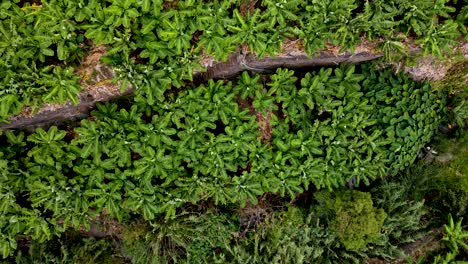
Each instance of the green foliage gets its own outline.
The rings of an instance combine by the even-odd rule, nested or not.
[[[78,80],[78,76],[73,75],[73,67],[63,68],[57,66],[46,67],[38,70],[34,63],[32,67],[26,66],[6,67],[1,71],[0,76],[2,80],[0,83],[0,121],[5,122],[10,115],[17,114],[26,106],[38,107],[45,102],[65,103],[67,100],[71,100],[74,104],[78,104],[78,95],[81,89]],[[0,69],[4,63],[0,62]]]
[[[468,1],[464,0],[463,0],[464,5],[461,8],[461,10],[457,10],[458,12],[456,19],[456,21],[460,24],[459,29],[460,27],[460,31],[465,37],[465,41],[468,37],[468,33],[466,25],[465,27],[467,20],[468,22],[468,4],[467,6]],[[460,0],[456,0],[453,2],[457,3],[461,3],[462,1]]]
[[[425,199],[432,219],[431,224],[439,227],[445,221],[445,217],[440,217],[448,213],[458,217],[465,216],[468,208],[468,181],[467,150],[468,152],[467,139],[468,135],[463,131],[459,138],[445,138],[441,136],[435,138],[432,145],[428,151],[430,156],[435,160],[430,164],[418,163],[404,171],[403,176],[404,185],[411,187],[411,196],[418,200]]]
[[[444,0],[404,1],[260,1],[245,13],[241,1],[170,1],[154,0],[96,1],[43,0],[39,6],[28,2],[7,0],[0,3],[0,123],[29,106],[34,110],[43,103],[65,103],[68,99],[77,105],[80,88],[72,66],[79,61],[86,49],[86,43],[105,44],[110,49],[104,61],[114,65],[123,90],[130,84],[136,89],[133,107],[119,110],[115,105],[100,106],[94,113],[96,121],[84,120],[74,131],[61,131],[54,127],[47,130],[40,129],[28,137],[21,133],[6,132],[0,139],[0,247],[5,258],[18,248],[17,237],[29,236],[40,244],[69,229],[90,228],[90,219],[98,215],[106,214],[121,221],[137,214],[154,224],[153,234],[148,237],[152,248],[129,245],[135,257],[153,256],[155,261],[169,261],[171,254],[162,250],[169,243],[175,261],[185,254],[190,262],[234,260],[245,262],[306,262],[307,258],[333,262],[340,258],[356,262],[369,252],[348,249],[360,248],[371,241],[382,253],[373,254],[395,256],[382,245],[387,240],[391,246],[411,241],[421,214],[421,203],[402,204],[398,193],[390,195],[383,186],[382,195],[376,195],[376,203],[392,215],[383,220],[383,212],[374,209],[368,195],[357,195],[356,204],[347,198],[355,196],[335,197],[327,220],[311,214],[306,218],[293,210],[275,220],[283,227],[255,235],[255,245],[227,247],[232,229],[221,225],[228,220],[180,215],[177,210],[188,203],[210,200],[219,205],[239,205],[256,204],[260,195],[269,192],[292,198],[310,187],[336,189],[349,183],[367,183],[389,173],[394,174],[413,162],[419,149],[427,143],[440,121],[445,99],[427,84],[418,84],[401,75],[393,76],[390,71],[378,72],[367,67],[326,69],[308,73],[299,81],[293,71],[280,69],[266,81],[258,76],[244,72],[236,83],[216,81],[179,91],[169,90],[183,86],[199,68],[199,56],[210,55],[223,60],[240,46],[262,57],[280,52],[283,40],[299,38],[310,55],[332,43],[344,50],[352,49],[364,36],[369,39],[386,38],[381,47],[387,58],[406,51],[404,34],[414,36],[424,52],[440,56],[462,34],[466,33],[466,7],[457,11]],[[353,221],[362,218],[371,220],[360,226]],[[287,217],[302,219],[287,226]],[[205,221],[219,228],[203,229]],[[463,103],[455,112],[463,117]],[[265,131],[265,124],[257,124],[263,118],[271,131]],[[225,253],[219,254],[210,252],[213,247]],[[336,232],[322,229],[327,224]],[[464,199],[454,199],[463,207]],[[376,236],[383,222],[382,234]]]
[[[61,103],[71,100],[74,104],[78,104],[78,94],[81,88],[78,82],[78,77],[73,74],[73,68],[51,63],[52,60],[63,61],[64,64],[75,61],[81,57],[84,51],[79,45],[83,40],[83,36],[79,34],[76,23],[73,19],[73,13],[66,1],[45,1],[42,6],[26,4],[21,8],[11,1],[3,1],[1,5],[0,18],[0,30],[2,37],[0,44],[0,55],[1,59],[0,66],[0,99],[1,104],[0,113],[0,122],[5,122],[9,116],[19,113],[25,106],[38,107],[44,102]]]
[[[65,236],[51,240],[46,243],[39,243],[34,241],[26,248],[19,250],[14,258],[11,258],[12,262],[24,264],[31,263],[71,263],[75,264],[82,263],[101,263],[105,264],[118,263],[125,263],[123,258],[115,255],[117,247],[116,248],[115,242],[108,238],[103,239],[85,238],[79,235],[72,235],[68,237]]]
[[[350,26],[352,11],[358,7],[354,0],[333,1],[327,0],[318,2],[308,1],[305,7],[306,12],[301,16],[300,23],[300,27],[295,28],[295,32],[299,38],[304,40],[305,48],[308,53],[312,54],[317,51],[324,48],[328,41],[335,45],[339,45],[344,50],[353,47],[357,42],[358,38],[357,31]]]
[[[0,19],[0,30],[4,37],[0,43],[0,55],[7,66],[26,65],[36,61],[44,63],[47,57],[57,56],[59,60],[67,60],[72,61],[81,53],[78,49],[78,43],[84,39],[78,33],[76,23],[73,18],[73,13],[69,8],[67,1],[51,0],[53,1],[44,1],[43,5],[31,5],[27,3],[21,8],[12,1],[3,1],[1,5]]]
[[[315,196],[323,212],[330,220],[330,227],[337,235],[339,239],[348,250],[359,249],[363,249],[368,243],[373,242],[378,239],[382,226],[387,215],[384,210],[373,207],[373,204],[370,193],[355,191],[345,191],[332,193],[326,192],[318,192]]]
[[[413,153],[417,153],[432,136],[441,121],[441,114],[446,111],[444,104],[445,98],[443,94],[432,92],[430,84],[410,82],[407,76],[403,75],[392,76],[390,72],[378,74],[371,69],[370,76],[363,83],[364,90],[374,110],[373,116],[380,126],[382,132],[391,143],[389,150],[393,152],[389,157],[396,171],[400,170],[414,161],[416,157]],[[383,78],[387,79],[391,86],[378,84]]]
[[[325,228],[324,221],[318,218],[313,214],[308,215],[297,208],[291,207],[285,212],[279,212],[272,215],[268,218],[255,229],[248,233],[246,237],[237,245],[232,248],[232,255],[227,255],[228,262],[231,263],[304,263],[333,263],[333,259],[338,260],[340,257],[344,264],[354,257],[343,254],[339,256],[341,246],[335,234],[330,229]]]
[[[4,246],[14,248],[13,239],[20,234],[29,235],[33,233],[35,238],[45,240],[70,228],[89,227],[89,219],[103,213],[122,221],[134,214],[142,215],[145,220],[154,220],[164,215],[166,220],[177,216],[177,209],[188,203],[211,200],[217,205],[239,205],[256,204],[258,196],[269,192],[292,198],[309,187],[335,189],[350,182],[369,184],[373,180],[412,162],[419,149],[429,138],[424,132],[430,133],[437,126],[442,100],[424,84],[417,84],[402,77],[395,77],[388,72],[380,73],[364,67],[358,69],[350,68],[325,69],[307,74],[299,81],[293,71],[280,69],[266,81],[261,82],[259,77],[244,73],[236,86],[230,82],[210,81],[206,84],[182,90],[176,94],[161,96],[165,100],[152,106],[142,103],[136,104],[128,109],[119,109],[114,105],[101,105],[93,113],[96,120],[82,120],[80,126],[71,131],[60,131],[54,126],[47,131],[40,129],[27,137],[9,132],[3,137],[0,188],[3,198],[1,208],[6,208],[0,225]],[[261,129],[257,121],[259,115],[270,115],[271,137],[268,142],[263,142]],[[403,97],[395,103],[386,93],[402,94],[406,89],[412,92],[411,101]],[[400,110],[409,112],[400,121],[392,116],[390,126],[386,120]],[[421,134],[407,133],[425,125],[431,127],[421,130]],[[397,127],[397,133],[385,132],[392,124]],[[395,153],[395,143],[404,150],[403,154]],[[8,222],[17,217],[19,228]],[[371,213],[366,206],[354,209]],[[360,242],[372,240],[370,235]],[[341,229],[342,234],[352,231]],[[410,115],[418,122],[411,122]],[[245,87],[254,90],[245,92]]]
[[[224,254],[223,262],[234,263],[245,262],[254,263],[361,263],[366,259],[374,257],[383,258],[388,261],[403,256],[401,246],[416,239],[422,227],[419,220],[423,214],[422,203],[409,201],[403,193],[393,194],[390,188],[395,186],[384,185],[373,190],[378,196],[373,198],[381,209],[373,206],[370,194],[356,191],[346,191],[335,193],[320,192],[316,194],[319,204],[312,204],[308,210],[304,210],[297,207],[288,207],[287,211],[274,212],[256,225],[253,229],[244,231],[246,235],[229,251]],[[350,249],[345,246],[354,246],[358,243],[366,243],[363,247]],[[384,213],[383,209],[388,210],[388,214]],[[347,225],[346,229],[338,229]]]
[[[413,200],[412,195],[412,186],[403,181],[399,176],[389,181],[384,181],[371,190],[372,198],[376,207],[382,208],[386,213],[387,216],[382,227],[380,238],[372,245],[373,255],[387,259],[404,256],[404,252],[401,249],[401,245],[403,245],[414,242],[422,236],[424,228],[427,226],[423,224],[423,218],[426,214],[426,209],[423,202]]]
[[[131,83],[136,90],[135,101],[151,105],[164,101],[163,94],[173,87],[179,88],[187,81],[191,81],[194,70],[202,70],[198,60],[212,54],[217,60],[224,60],[240,46],[261,57],[280,53],[284,39],[301,39],[309,56],[329,45],[339,46],[342,51],[353,49],[364,36],[369,39],[386,39],[378,42],[387,58],[394,59],[406,56],[407,51],[405,36],[413,36],[424,52],[439,56],[456,43],[459,36],[466,32],[466,8],[457,10],[444,0],[433,1],[425,0],[413,4],[402,1],[366,1],[362,2],[351,0],[327,1],[277,1],[263,0],[244,11],[246,3],[239,1],[212,1],[190,0],[167,3],[161,0],[94,1],[46,0],[39,5],[9,0],[2,2],[0,14],[0,31],[4,37],[0,42],[0,77],[3,81],[0,85],[0,121],[5,121],[12,115],[17,114],[26,106],[39,107],[43,102],[62,103],[69,99],[76,104],[79,86],[69,66],[78,63],[90,42],[96,45],[106,44],[109,48],[103,61],[114,65],[124,91]],[[267,99],[255,102],[262,108],[262,103],[269,103]]]
[[[451,110],[449,113],[448,125],[458,125],[461,131],[465,127],[465,123],[468,119],[468,104],[466,103],[468,99],[468,87],[464,81],[461,81],[466,74],[468,74],[468,60],[461,60],[453,65],[448,71],[445,78],[441,80],[436,82],[434,85],[435,88],[443,91],[447,91],[448,95],[449,95],[447,104]]]
[[[134,263],[208,263],[214,256],[216,251],[226,251],[229,247],[231,237],[235,232],[235,228],[225,214],[224,215],[212,212],[207,212],[203,214],[195,214],[183,213],[170,220],[164,220],[152,221],[148,224],[139,223],[133,226],[129,226],[124,232],[124,245],[122,254],[128,258]]]
[[[416,43],[421,45],[423,48],[423,54],[433,54],[439,57],[442,57],[442,51],[449,49],[450,46],[456,43],[455,39],[460,36],[460,34],[457,28],[459,25],[455,22],[451,20],[446,20],[443,24],[439,25],[435,25],[435,23],[430,23],[430,27],[428,29],[427,35],[418,39]]]
[[[374,200],[376,201],[376,205],[383,209],[387,213],[387,217],[385,221],[385,226],[381,231],[388,234],[391,243],[402,244],[412,242],[419,236],[418,231],[422,229],[421,219],[425,212],[422,202],[412,201],[408,192],[408,186],[405,186],[401,183],[391,182],[393,183],[384,183],[380,186],[372,191]]]
[[[232,26],[228,25],[227,29],[235,34],[232,40],[234,43],[245,44],[260,57],[280,51],[282,40],[280,37],[280,31],[275,33],[271,33],[267,31],[269,25],[267,21],[262,21],[259,9],[256,9],[254,13],[249,16],[249,20],[245,21],[236,8],[233,13],[234,17],[236,20],[236,24]]]
[[[449,221],[448,225],[444,225],[444,235],[442,239],[443,245],[450,251],[443,255],[439,255],[434,259],[434,263],[445,263],[443,264],[450,263],[457,263],[455,260],[460,251],[468,251],[468,231],[463,228],[462,225],[463,218],[461,218],[455,223],[451,215],[449,215]]]

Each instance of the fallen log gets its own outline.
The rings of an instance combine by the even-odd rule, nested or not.
[[[210,79],[230,79],[235,77],[244,71],[248,71],[262,73],[271,72],[280,67],[294,69],[308,68],[330,66],[335,66],[343,64],[357,64],[373,60],[382,57],[382,54],[375,54],[368,52],[363,52],[359,53],[346,53],[338,55],[328,54],[324,53],[314,57],[310,57],[305,54],[293,55],[285,55],[274,57],[268,57],[260,59],[251,54],[243,55],[245,54],[238,53],[231,55],[226,62],[218,62],[208,67],[205,72],[198,72],[194,74],[194,79],[198,82],[204,82]]]

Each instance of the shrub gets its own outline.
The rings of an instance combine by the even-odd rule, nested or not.
[[[227,218],[228,214],[221,214],[213,212],[205,212],[204,214],[192,213],[185,213],[178,215],[173,219],[167,220],[152,221],[148,223],[138,222],[127,227],[123,236],[124,247],[122,249],[122,254],[128,258],[134,263],[208,263],[213,258],[217,251],[226,252],[230,247],[230,241],[235,231],[235,227],[230,219]]]
[[[345,191],[332,193],[326,192],[318,192],[315,196],[320,205],[322,211],[330,220],[330,227],[337,235],[339,239],[348,250],[359,249],[363,249],[369,243],[378,239],[384,221],[387,216],[384,210],[373,207],[373,204],[370,193],[355,191]]]
[[[20,249],[15,257],[10,259],[13,262],[22,264],[35,263],[57,263],[84,264],[93,263],[112,264],[110,263],[119,264],[126,263],[124,258],[119,256],[118,253],[119,248],[116,241],[110,238],[97,239],[93,238],[87,238],[77,234],[70,234],[42,243],[34,241]]]

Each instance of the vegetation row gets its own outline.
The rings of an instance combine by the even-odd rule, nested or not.
[[[190,0],[183,1],[139,0],[112,1],[104,0],[52,0],[34,1],[6,0],[0,4],[0,30],[2,37],[0,43],[0,121],[5,122],[12,115],[17,114],[27,105],[33,113],[44,102],[63,103],[69,100],[76,104],[81,86],[72,69],[79,63],[91,45],[108,45],[107,62],[115,65],[123,79],[123,90],[130,81],[137,89],[135,100],[152,104],[161,99],[160,94],[174,86],[179,87],[192,78],[192,72],[199,67],[199,59],[209,54],[218,60],[223,60],[241,46],[261,57],[280,53],[285,39],[299,39],[302,47],[310,55],[331,45],[337,46],[344,50],[352,49],[363,40],[374,40],[388,57],[395,53],[406,54],[410,45],[419,46],[424,52],[440,56],[442,51],[457,43],[458,38],[466,34],[467,7],[460,1],[437,0],[405,1],[306,0],[281,1],[264,0],[260,1],[212,1]],[[138,83],[133,77],[142,74],[145,78]]]
[[[7,131],[1,139],[0,166],[0,216],[1,240],[4,256],[14,247],[16,235],[30,235],[35,240],[43,241],[70,228],[89,227],[90,219],[104,213],[120,221],[134,215],[141,215],[149,221],[162,214],[168,219],[174,217],[182,206],[210,200],[219,205],[239,204],[242,208],[247,204],[257,204],[257,197],[269,192],[292,198],[308,189],[336,189],[343,186],[357,186],[387,175],[393,175],[414,161],[419,151],[431,137],[445,111],[444,95],[432,90],[430,85],[413,81],[402,75],[393,75],[391,70],[378,71],[367,65],[357,67],[325,69],[296,76],[292,70],[278,69],[275,74],[265,77],[244,72],[236,82],[210,81],[206,84],[167,94],[164,103],[155,105],[135,104],[128,109],[120,109],[114,104],[100,105],[93,115],[95,120],[82,120],[80,127],[66,131],[52,127],[46,131],[41,129],[27,136],[22,132]]]

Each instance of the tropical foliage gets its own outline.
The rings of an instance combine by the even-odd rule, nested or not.
[[[389,71],[381,73],[364,66],[357,69],[353,67],[328,69],[307,73],[299,82],[293,71],[280,69],[265,83],[255,76],[250,77],[245,72],[237,84],[210,81],[205,85],[185,89],[167,98],[164,103],[144,108],[137,104],[127,109],[118,109],[116,105],[101,105],[94,113],[96,121],[84,120],[72,131],[64,131],[53,127],[47,130],[40,129],[27,137],[22,133],[5,132],[1,149],[1,210],[2,248],[5,256],[16,247],[15,236],[22,234],[43,241],[70,228],[89,227],[90,219],[104,213],[121,221],[136,213],[150,221],[164,214],[167,220],[173,218],[181,206],[210,199],[219,205],[257,203],[257,197],[268,192],[292,198],[310,187],[333,190],[350,182],[359,185],[397,171],[415,159],[417,152],[427,141],[439,122],[443,107],[443,98],[432,92],[429,85],[416,83],[404,77],[391,75]],[[261,139],[264,132],[256,121],[258,115],[270,115],[272,128],[270,141]],[[411,96],[411,100],[394,101],[391,93]],[[242,95],[242,85],[250,85],[255,92]],[[244,105],[250,99],[252,106]]]
[[[454,45],[461,33],[466,33],[466,8],[457,9],[447,0],[425,0],[410,4],[405,1],[357,1],[353,0],[325,1],[296,0],[292,1],[253,1],[254,5],[246,8],[247,3],[232,0],[216,1],[189,0],[176,2],[157,0],[130,0],[120,1],[98,0],[53,0],[33,1],[5,0],[0,7],[0,31],[3,37],[0,43],[0,100],[1,104],[0,121],[5,122],[11,115],[18,114],[25,106],[38,107],[44,102],[62,103],[69,100],[76,104],[80,87],[69,66],[77,66],[90,45],[108,45],[108,53],[104,61],[112,64],[122,73],[119,77],[123,82],[123,90],[130,82],[136,89],[136,100],[152,105],[157,101],[161,101],[161,94],[172,87],[178,87],[191,80],[193,71],[200,68],[198,61],[202,56],[211,55],[218,60],[224,60],[239,47],[243,46],[260,57],[280,53],[285,39],[299,39],[309,55],[331,45],[337,45],[343,50],[352,49],[361,42],[362,35],[371,40],[386,39],[378,43],[388,58],[398,53],[407,54],[406,36],[410,36],[426,53],[441,56],[443,51]],[[137,73],[145,75],[143,79],[135,77]]]
[[[434,87],[427,83],[418,83],[389,69],[369,65],[323,68],[308,72],[279,69],[267,76],[244,72],[235,80],[212,80],[194,86],[193,73],[203,69],[199,64],[201,58],[224,60],[233,52],[252,53],[261,58],[282,53],[285,40],[293,40],[311,56],[326,48],[350,51],[366,40],[373,40],[387,60],[410,56],[409,47],[419,47],[423,53],[441,57],[466,34],[467,7],[459,1],[437,0],[406,1],[304,0],[212,1],[112,0],[4,0],[0,6],[0,122],[7,122],[13,114],[32,114],[44,103],[80,103],[81,82],[76,70],[90,47],[102,45],[108,50],[102,61],[112,65],[123,91],[131,86],[136,90],[128,103],[99,104],[89,119],[82,120],[76,127],[39,128],[34,132],[0,131],[0,248],[3,258],[15,262],[105,263],[130,261],[134,263],[360,263],[364,258],[377,257],[389,260],[404,256],[400,246],[415,241],[425,226],[439,225],[435,215],[449,211],[457,217],[466,212],[467,204],[465,159],[453,162],[448,171],[437,164],[426,167],[433,172],[425,178],[393,177],[412,165],[448,114],[463,129],[466,119],[465,86]],[[443,242],[447,249],[435,261],[452,261],[466,249],[466,235],[461,222],[450,219]],[[81,238],[80,232],[90,232],[103,217],[114,222],[118,239]],[[265,205],[266,196],[281,200],[281,206]],[[248,211],[263,210],[261,216],[245,218]],[[425,217],[435,219],[424,225]],[[464,76],[461,70],[454,76]]]

